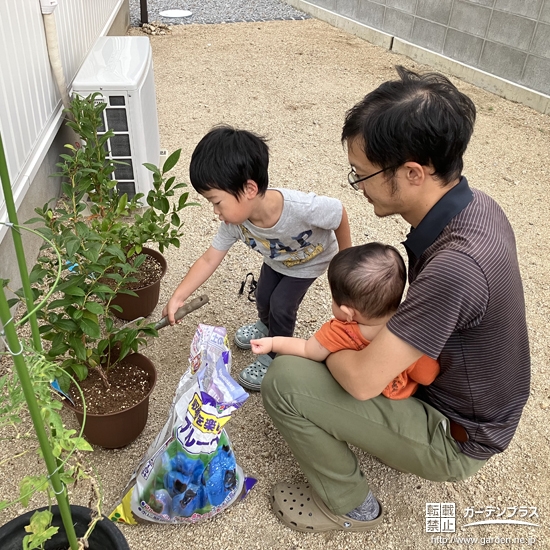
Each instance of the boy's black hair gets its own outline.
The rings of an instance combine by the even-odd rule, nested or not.
[[[192,154],[189,171],[191,185],[201,194],[211,189],[218,189],[229,193],[238,199],[244,191],[247,180],[253,180],[257,185],[260,196],[264,194],[268,186],[268,175],[269,151],[265,138],[245,130],[241,130],[225,125],[219,125],[210,130],[200,141]]]
[[[395,312],[400,304],[406,281],[406,269],[403,259],[395,247],[375,242],[351,247],[338,252],[333,258],[328,269],[328,280],[333,299],[338,306],[344,305],[355,309],[368,318],[379,318]]]
[[[395,172],[399,166],[408,161],[417,162],[423,166],[431,165],[434,169],[433,175],[445,185],[455,180],[461,175],[463,167],[463,156],[472,134],[476,116],[475,104],[445,77],[437,73],[418,74],[401,66],[396,66],[400,79],[383,83],[347,112],[341,138],[345,143],[358,137],[362,139],[367,159],[376,166]]]

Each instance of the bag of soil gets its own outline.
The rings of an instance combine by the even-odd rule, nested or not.
[[[198,522],[216,515],[245,495],[257,480],[246,477],[236,461],[229,438],[224,428],[234,411],[242,406],[249,395],[230,376],[231,356],[225,328],[200,324],[194,336],[190,350],[189,367],[180,380],[166,423],[147,451],[124,491],[122,501],[109,516],[111,520],[129,524],[149,522],[173,524]]]

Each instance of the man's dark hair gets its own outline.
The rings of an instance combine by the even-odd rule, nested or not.
[[[198,143],[192,155],[189,169],[190,175],[190,181],[195,190],[202,194],[211,189],[218,189],[229,193],[237,198],[243,193],[247,180],[252,180],[257,184],[260,196],[264,194],[268,186],[268,175],[269,151],[265,138],[245,130],[241,130],[225,125],[220,125],[211,129]]]
[[[445,76],[437,73],[418,74],[401,66],[396,66],[400,79],[383,83],[347,112],[342,133],[342,142],[348,143],[358,137],[362,139],[367,160],[381,168],[392,169],[394,174],[398,167],[409,160],[424,166],[432,165],[434,169],[433,175],[445,185],[455,180],[461,175],[463,167],[463,156],[472,134],[476,116],[476,110],[473,102],[456,88]]]
[[[344,305],[356,309],[363,315],[370,318],[378,318],[395,312],[400,304],[406,281],[406,270],[404,262],[397,249],[390,245],[374,242],[352,247],[339,251],[333,258],[328,269],[328,279],[332,297],[338,306]]]

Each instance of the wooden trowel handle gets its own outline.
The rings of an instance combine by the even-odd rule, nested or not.
[[[177,321],[183,318],[183,317],[201,307],[209,302],[209,299],[207,295],[202,295],[196,298],[195,298],[178,309],[175,314],[175,320]],[[159,321],[155,324],[154,328],[157,330],[169,325],[168,317],[166,316]]]

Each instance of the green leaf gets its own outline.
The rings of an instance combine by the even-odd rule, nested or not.
[[[39,328],[39,333],[42,335],[50,331],[53,327],[50,325],[41,325]]]
[[[83,314],[83,311],[72,306],[69,307],[65,309],[67,313],[73,320],[78,321],[82,318]]]
[[[72,277],[66,281],[60,284],[56,287],[56,291],[65,291],[66,288],[75,286],[79,286],[85,283],[85,280],[86,276],[84,275],[80,275],[76,277]]]
[[[48,272],[40,267],[38,264],[34,266],[29,275],[29,279],[31,284],[33,284],[42,279],[46,276]]]
[[[168,191],[172,186],[175,180],[175,176],[171,176],[173,177],[168,178],[165,183],[165,191]]]
[[[107,285],[103,284],[99,284],[94,287],[94,292],[99,293],[99,292],[108,294],[112,294],[115,292]]]
[[[167,214],[168,213],[170,209],[170,205],[168,199],[165,197],[161,197],[160,202],[160,210],[165,214]]]
[[[99,256],[99,252],[97,248],[97,245],[93,246],[89,246],[86,250],[82,250],[82,255],[91,262],[97,262]]]
[[[81,288],[78,286],[72,286],[65,289],[64,290],[65,294],[69,295],[70,296],[75,296],[84,297],[85,295],[85,291]]]
[[[93,451],[93,447],[83,438],[76,438],[75,442],[75,446],[78,450],[83,451]]]
[[[179,226],[181,222],[179,217],[174,211],[171,216],[171,221],[172,225],[179,227]]]
[[[133,264],[136,269],[140,267],[143,263],[146,260],[147,256],[145,253],[141,254],[142,248],[141,246],[136,246],[136,251],[139,255],[135,257]],[[139,252],[138,250],[139,247]]]
[[[32,218],[24,222],[24,224],[28,224],[30,225],[36,223],[44,223],[44,219],[42,218]]]
[[[95,339],[99,339],[101,336],[101,332],[98,323],[91,319],[85,317],[84,315],[81,321],[80,327],[85,334],[91,338]]]
[[[56,346],[52,346],[48,353],[50,357],[59,357],[64,355],[69,348],[69,346],[63,343]]]
[[[181,153],[181,148],[172,153],[167,159],[164,163],[163,167],[162,168],[163,174],[169,171],[176,165],[179,160]]]
[[[77,379],[81,381],[85,379],[88,375],[88,368],[84,365],[79,363],[73,362],[72,362],[70,366],[70,367],[74,373]],[[67,389],[67,391],[70,386],[70,383]],[[62,388],[63,390],[63,386],[61,386]]]
[[[118,258],[120,261],[125,262],[126,260],[126,256],[123,251],[122,248],[116,245],[112,244],[113,245],[108,245],[105,250],[109,253]]]
[[[68,319],[60,319],[54,322],[53,321],[53,325],[61,330],[68,332],[73,332],[77,330],[78,329],[78,325],[72,320]]]
[[[125,209],[128,202],[128,195],[125,193],[120,197],[119,202],[115,213],[119,215],[124,212]]]
[[[46,476],[26,476],[21,480],[19,490],[20,488],[20,499],[23,506],[27,506],[31,498],[35,492],[45,490],[48,486],[48,484]]]
[[[189,194],[189,192],[184,192],[179,198],[178,202],[178,206],[177,210],[179,211],[185,207]]]
[[[44,543],[50,539],[59,531],[59,527],[51,526],[53,515],[49,510],[45,510],[35,512],[30,519],[30,524],[25,527],[25,531],[32,534],[26,535],[23,539],[23,550],[33,550],[43,548]]]
[[[71,298],[65,298],[63,299],[55,300],[51,302],[48,306],[49,310],[57,308],[62,307],[68,306],[74,303],[74,300]]]
[[[159,176],[160,178],[160,171],[157,166],[154,165],[150,163],[144,163],[143,166],[145,167],[152,172],[153,172],[154,176]]]
[[[78,221],[75,225],[75,229],[76,233],[79,237],[85,238],[90,232],[90,228],[83,222],[82,221]]]
[[[65,240],[66,252],[67,257],[72,258],[73,258],[76,252],[80,247],[80,241],[75,237],[76,238],[67,239]]]
[[[86,354],[86,349],[81,339],[73,335],[68,337],[68,342],[70,346],[73,350],[77,359],[84,361],[87,359]]]
[[[104,314],[104,309],[102,305],[97,302],[91,302],[89,301],[85,303],[85,307],[88,311],[97,315],[101,315]]]

